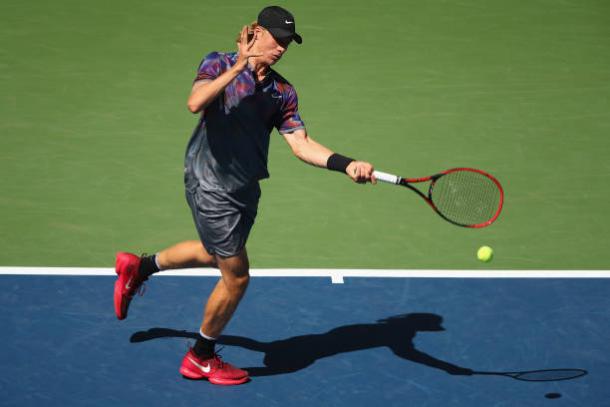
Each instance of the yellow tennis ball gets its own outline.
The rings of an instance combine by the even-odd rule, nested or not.
[[[490,262],[493,256],[493,250],[491,247],[487,246],[483,246],[479,248],[477,252],[477,259],[483,262]]]

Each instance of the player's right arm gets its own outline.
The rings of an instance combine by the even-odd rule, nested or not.
[[[187,103],[188,110],[194,113],[198,113],[207,106],[222,93],[225,88],[247,67],[249,58],[262,55],[252,51],[252,47],[256,38],[254,36],[249,43],[247,39],[248,31],[248,27],[244,26],[241,33],[240,42],[238,42],[238,57],[236,63],[229,69],[214,79],[209,79],[199,80],[194,83],[189,97]]]
[[[187,106],[190,112],[194,113],[198,113],[208,106],[210,102],[217,98],[230,82],[238,76],[240,72],[236,71],[235,66],[232,67],[214,80],[199,80],[194,83],[189,97],[187,102]]]

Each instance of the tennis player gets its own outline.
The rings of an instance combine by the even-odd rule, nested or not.
[[[185,193],[201,241],[181,242],[152,256],[118,253],[116,261],[117,278],[114,290],[114,306],[118,319],[125,319],[133,296],[152,274],[162,270],[206,266],[219,268],[222,276],[208,298],[197,343],[186,353],[179,372],[189,379],[208,379],[212,384],[231,385],[244,383],[250,379],[247,372],[221,360],[215,351],[215,343],[235,311],[249,283],[249,267],[246,242],[256,216],[260,194],[259,181],[269,176],[267,169],[268,148],[272,129],[277,127],[296,157],[309,164],[346,174],[357,183],[375,182],[371,163],[355,160],[333,152],[310,137],[299,114],[297,93],[293,86],[270,67],[281,59],[292,42],[302,44],[302,38],[296,31],[294,15],[281,7],[271,6],[261,11],[256,22],[243,28],[237,41],[237,53],[212,52],[201,61],[188,101],[188,110],[202,114],[187,147],[185,162]]]

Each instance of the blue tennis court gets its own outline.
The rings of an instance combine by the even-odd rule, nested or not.
[[[610,279],[506,279],[346,278],[345,284],[331,284],[328,278],[253,278],[247,296],[220,341],[225,359],[250,371],[253,380],[244,386],[222,387],[203,381],[187,381],[177,372],[181,360],[197,331],[204,301],[216,280],[212,277],[153,277],[147,284],[145,296],[135,298],[126,321],[116,321],[112,303],[113,277],[0,276],[1,343],[0,384],[1,404],[8,406],[54,406],[163,405],[190,406],[200,404],[262,406],[348,405],[485,406],[603,406],[610,397],[607,379],[610,375],[610,315]],[[562,368],[586,369],[587,375],[571,380],[544,382],[525,382],[497,375],[465,374],[467,368],[477,372],[510,372]]]

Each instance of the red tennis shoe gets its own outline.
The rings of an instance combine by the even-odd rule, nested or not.
[[[215,354],[212,358],[206,359],[201,359],[195,354],[191,348],[184,357],[180,369],[180,373],[185,377],[191,379],[208,379],[209,382],[218,385],[236,385],[245,383],[250,379],[247,371],[237,368],[230,364],[222,361],[219,355]]]
[[[129,305],[133,297],[138,290],[147,279],[140,276],[138,272],[141,260],[141,258],[133,254],[121,252],[116,255],[115,271],[118,277],[115,283],[114,292],[114,305],[116,316],[120,321],[126,318]]]

